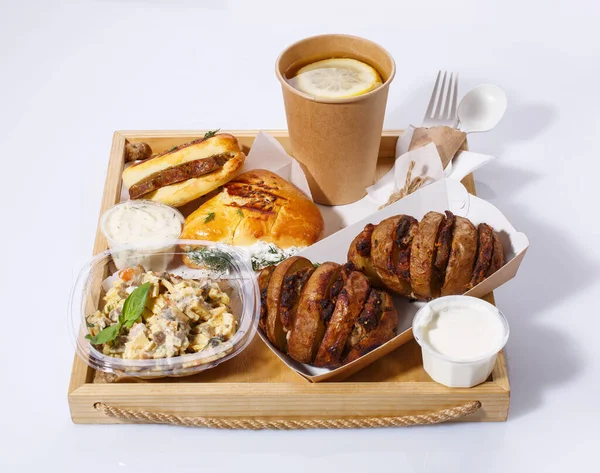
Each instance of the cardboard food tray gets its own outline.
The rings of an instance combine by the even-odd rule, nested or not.
[[[89,368],[79,357],[75,356],[68,396],[72,420],[77,423],[125,423],[133,421],[106,415],[106,410],[98,409],[99,404],[125,410],[140,410],[181,416],[220,419],[274,419],[283,420],[413,416],[432,413],[478,401],[482,406],[472,414],[456,419],[460,421],[506,421],[508,413],[510,390],[504,352],[499,353],[492,375],[485,383],[470,389],[447,388],[432,381],[423,369],[419,345],[411,340],[340,382],[333,378],[324,383],[312,384],[285,365],[257,335],[246,350],[233,359],[213,369],[192,376],[141,381],[129,379],[116,382],[114,378]],[[204,135],[204,131],[122,131],[114,134],[101,209],[102,213],[119,201],[126,142],[148,142],[155,153]],[[396,141],[402,131],[384,131],[379,152],[378,176],[383,175],[393,164]],[[247,154],[258,131],[232,131]],[[289,138],[286,131],[269,131],[286,150],[291,155]],[[98,230],[93,254],[104,251],[108,244]],[[468,191],[475,194],[473,179],[470,175],[462,181]],[[482,297],[493,304],[492,293]]]

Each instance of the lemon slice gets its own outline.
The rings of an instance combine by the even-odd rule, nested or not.
[[[358,96],[370,92],[382,84],[380,75],[374,68],[360,61],[347,58],[336,58],[318,61],[301,68],[291,84],[302,92],[318,97],[329,98],[345,98]]]

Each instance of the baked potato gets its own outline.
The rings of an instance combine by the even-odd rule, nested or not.
[[[361,357],[395,337],[397,333],[398,323],[398,315],[394,307],[391,296],[387,292],[372,289],[368,299],[353,329],[352,333],[347,342],[347,352],[343,361],[344,364],[349,363]]]
[[[258,282],[260,294],[261,303],[259,323],[259,327],[264,331],[266,329],[267,309],[267,290],[270,279],[273,272],[276,266],[267,266],[259,273],[258,278]]]
[[[492,228],[488,224],[482,223],[477,227],[478,237],[478,241],[477,254],[471,280],[468,287],[473,287],[475,286],[485,279],[491,263],[493,253],[494,241],[494,233]]]
[[[338,263],[327,262],[320,265],[312,274],[306,283],[300,297],[294,323],[289,335],[287,348],[289,356],[295,360],[304,363],[312,363],[325,333],[326,323],[331,316],[335,303],[332,299],[332,290],[341,273],[341,268]]]
[[[494,231],[493,238],[493,252],[491,261],[489,269],[485,277],[488,277],[492,274],[498,270],[503,266],[505,261],[504,256],[504,249],[502,244],[497,234]]]
[[[468,219],[457,216],[453,236],[450,254],[446,271],[444,282],[441,289],[441,296],[457,294],[463,294],[468,288],[472,277],[477,251],[478,237],[476,228]]]
[[[384,220],[376,226],[372,234],[371,247],[371,258],[376,272],[382,282],[383,286],[395,292],[408,296],[413,292],[409,282],[402,280],[395,274],[396,264],[395,257],[398,252],[395,244],[395,240],[392,236],[396,234],[396,229],[403,216],[395,216]]]
[[[355,271],[350,274],[339,295],[336,302],[335,309],[327,326],[323,340],[318,350],[313,364],[318,367],[322,367],[335,368],[341,364],[341,358],[347,341],[366,301],[370,289],[370,285],[367,278],[361,272]]]
[[[434,297],[438,297],[446,275],[446,271],[450,255],[456,218],[452,212],[446,211],[446,215],[439,229],[435,247],[434,270],[432,278],[432,291]]]
[[[480,283],[504,265],[504,251],[501,241],[491,226],[481,222],[477,229],[467,218],[455,216],[450,210],[444,214],[429,211],[420,222],[410,216],[400,215],[387,218],[377,225],[368,224],[353,241],[348,253],[348,260],[367,276],[373,286],[388,289],[407,298],[428,300],[442,295],[461,294]]]
[[[312,267],[312,263],[307,259],[302,257],[294,256],[284,261],[275,267],[268,284],[267,293],[267,315],[265,327],[266,334],[271,343],[279,349],[285,351],[287,343],[285,330],[280,315],[280,305],[284,282],[287,275],[295,272],[301,269]]]
[[[383,284],[373,265],[371,254],[372,250],[372,235],[375,228],[374,224],[369,224],[364,227],[362,232],[354,239],[350,246],[348,253],[348,261],[353,263],[357,270],[361,271],[368,277],[372,284],[383,288]]]
[[[394,241],[393,250],[393,259],[394,271],[399,280],[403,290],[400,294],[414,299],[410,277],[410,257],[412,242],[418,229],[418,222],[415,218],[406,215],[402,215],[400,220],[397,225],[393,237]]]
[[[421,298],[428,299],[432,297],[433,264],[435,258],[435,254],[438,231],[444,219],[442,214],[435,212],[428,212],[424,217],[419,224],[418,230],[412,242],[410,264],[410,273],[412,289],[417,296]]]
[[[290,331],[293,325],[300,297],[303,287],[315,269],[312,265],[309,267],[302,267],[295,271],[289,271],[285,277],[280,300],[279,316],[282,323],[283,329],[286,333]]]

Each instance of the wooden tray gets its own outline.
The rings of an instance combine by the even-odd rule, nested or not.
[[[98,403],[123,409],[151,411],[184,416],[236,419],[314,419],[405,416],[431,413],[465,404],[470,401],[479,401],[482,405],[476,412],[457,420],[464,421],[506,421],[508,413],[510,391],[504,352],[499,354],[492,374],[487,382],[470,389],[447,388],[432,381],[422,368],[420,348],[413,340],[342,382],[309,383],[287,368],[264,344],[257,336],[246,350],[235,358],[208,371],[184,378],[166,378],[157,380],[116,382],[104,373],[96,372],[75,355],[68,396],[72,419],[76,423],[123,423],[128,421],[108,416],[97,407]],[[114,134],[100,214],[119,201],[125,146],[127,142],[147,141],[155,153],[204,135],[204,131],[121,131]],[[386,173],[393,163],[396,142],[401,131],[384,131],[380,148],[378,174]],[[247,153],[258,131],[232,131]],[[286,131],[270,131],[290,154],[290,144]],[[108,248],[104,238],[98,230],[94,247],[94,255]],[[472,194],[476,191],[471,174],[462,182]],[[484,298],[493,303],[493,294]]]

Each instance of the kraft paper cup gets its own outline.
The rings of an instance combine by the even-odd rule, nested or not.
[[[373,42],[354,36],[332,34],[307,38],[291,45],[278,57],[276,64],[276,74],[281,83],[292,152],[304,170],[315,202],[327,205],[341,205],[351,203],[366,195],[366,188],[374,183],[375,173],[389,86],[395,75],[395,62],[387,51]],[[296,89],[287,82],[284,74],[290,69],[324,59],[341,57],[357,59],[374,67],[382,75],[383,84],[369,93],[355,97],[340,99],[330,99],[311,96]]]

